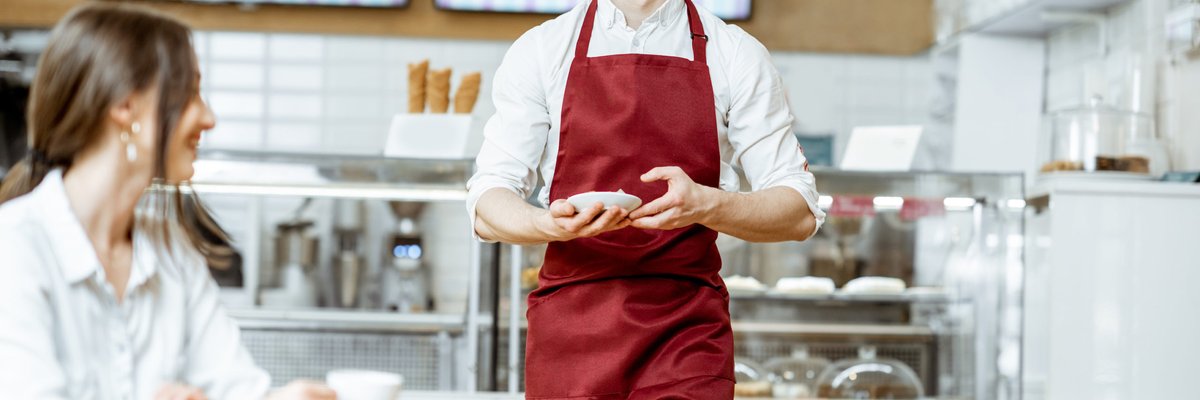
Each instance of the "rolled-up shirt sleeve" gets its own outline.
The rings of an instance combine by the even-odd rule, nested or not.
[[[501,188],[512,191],[522,198],[528,197],[537,185],[537,169],[545,149],[551,121],[548,109],[539,59],[537,38],[540,28],[535,28],[518,39],[508,51],[496,73],[493,84],[493,102],[497,110],[484,127],[484,141],[476,161],[477,171],[468,182],[467,210],[473,232],[475,232],[476,207],[482,194],[492,189]]]
[[[779,74],[771,62],[769,53],[763,45],[748,34],[744,34],[735,52],[731,68],[730,79],[732,96],[728,119],[728,137],[733,150],[732,165],[741,168],[754,191],[780,186],[792,188],[801,194],[815,218],[817,229],[823,224],[826,215],[818,206],[818,194],[813,174],[808,171],[806,157],[791,129],[794,121]]]

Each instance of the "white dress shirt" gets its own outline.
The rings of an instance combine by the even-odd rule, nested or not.
[[[497,187],[510,190],[525,199],[537,185],[539,171],[545,184],[537,198],[543,206],[547,206],[558,154],[562,103],[576,43],[589,2],[583,1],[570,11],[527,32],[512,45],[495,75],[493,94],[496,113],[486,124],[484,144],[477,158],[477,172],[469,182],[468,211],[473,224],[477,202],[484,192]],[[727,24],[702,8],[697,8],[708,38],[707,59],[714,90],[715,115],[721,158],[720,189],[739,192],[741,185],[735,167],[740,167],[754,191],[780,186],[793,188],[803,196],[820,227],[825,215],[819,207],[814,177],[806,168],[806,160],[791,130],[793,120],[782,83],[765,47],[738,27]],[[622,12],[608,0],[599,0],[594,27],[589,52],[590,57],[631,53],[673,56],[693,59],[686,6],[683,0],[668,0],[636,29],[629,28]]]
[[[178,383],[198,387],[211,399],[261,399],[270,386],[269,376],[257,367],[240,342],[240,331],[218,302],[218,289],[199,254],[177,245],[175,257],[160,253],[146,236],[135,232],[131,274],[123,300],[118,301],[83,227],[70,208],[60,171],[54,171],[31,193],[0,205],[0,398],[19,399],[150,399],[163,384]]]

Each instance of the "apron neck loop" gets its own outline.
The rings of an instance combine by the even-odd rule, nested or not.
[[[684,0],[686,4],[691,35],[694,61],[702,64],[706,64],[706,48],[708,43],[709,37],[704,33],[704,29],[696,8],[691,0]]]
[[[706,55],[706,49],[709,37],[704,32],[703,26],[692,0],[683,0],[686,4],[690,35],[693,51],[693,61],[703,64],[707,64]],[[595,18],[599,0],[591,0],[581,28],[576,46],[575,59],[586,59],[591,41]]]

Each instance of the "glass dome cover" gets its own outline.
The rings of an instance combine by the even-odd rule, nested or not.
[[[1087,105],[1054,113],[1049,117],[1050,123],[1049,139],[1043,143],[1047,148],[1042,153],[1041,173],[1092,173],[1099,172],[1149,176],[1162,174],[1167,166],[1165,149],[1156,134],[1153,119],[1149,115],[1119,110],[1105,104],[1101,97],[1093,96]]]
[[[791,357],[780,357],[769,360],[764,366],[767,373],[767,379],[771,382],[773,397],[777,399],[806,399],[815,398],[817,393],[817,379],[823,371],[829,367],[830,361],[824,358],[809,358],[807,347],[803,346],[794,349]]]
[[[734,363],[735,385],[735,395],[739,397],[771,397],[771,384],[766,378],[766,374],[764,368],[760,365],[752,361],[740,358],[736,358]]]
[[[915,372],[908,366],[897,360],[876,357],[876,348],[872,346],[861,346],[859,350],[859,358],[838,361],[825,370],[818,378],[818,396],[822,398],[835,399],[885,399],[889,400],[912,399],[921,399],[924,395],[923,387]]]

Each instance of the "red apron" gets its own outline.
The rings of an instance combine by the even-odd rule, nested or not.
[[[537,288],[529,297],[526,366],[526,397],[533,399],[571,398],[576,399],[731,399],[733,395],[733,340],[728,311],[728,294],[719,275],[721,261],[715,244],[716,232],[699,225],[668,231],[628,228],[595,237],[549,244]],[[551,186],[550,199],[563,199],[580,192],[623,190],[648,202],[666,193],[666,182],[642,183],[639,176],[657,166],[679,166],[699,185],[719,186],[720,162],[713,89],[706,59],[707,38],[693,3],[686,0],[691,38],[695,59],[635,54],[587,57],[598,0],[592,0],[584,20],[565,89],[556,173]]]

